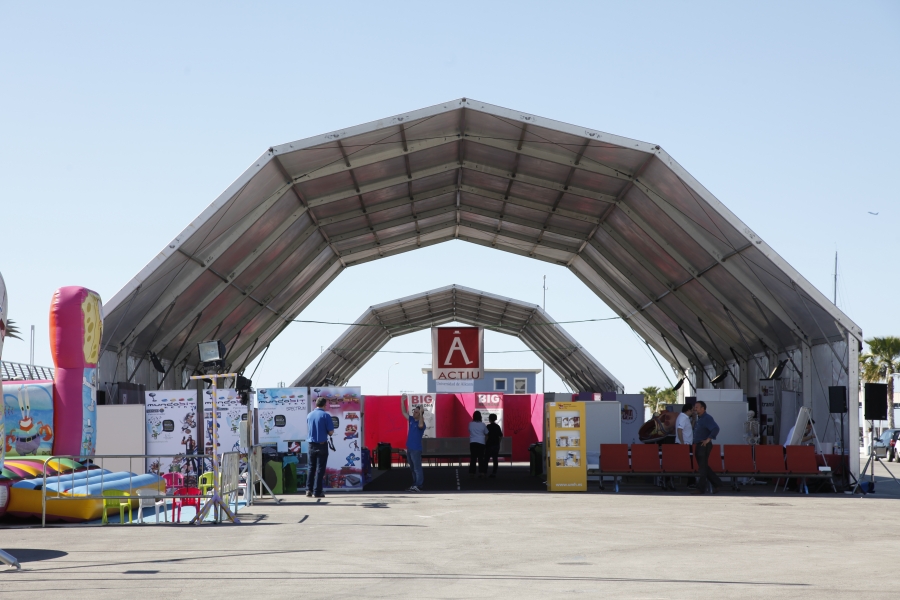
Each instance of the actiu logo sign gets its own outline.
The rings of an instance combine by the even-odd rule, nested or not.
[[[476,327],[444,327],[432,329],[433,376],[436,381],[459,380],[471,380],[483,378],[483,329]]]

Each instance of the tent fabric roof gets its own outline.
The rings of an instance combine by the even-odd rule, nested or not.
[[[292,386],[321,386],[330,384],[342,386],[386,344],[394,337],[453,322],[476,326],[518,337],[575,391],[624,392],[624,386],[614,377],[539,306],[456,285],[452,285],[370,307],[311,365],[293,382]]]
[[[707,367],[756,354],[846,339],[847,332],[861,340],[860,329],[658,146],[464,98],[270,148],[105,305],[104,349],[143,357],[152,351],[167,361],[192,363],[197,341],[220,338],[228,345],[231,368],[242,369],[345,268],[451,240],[462,240],[567,267],[675,367]]]

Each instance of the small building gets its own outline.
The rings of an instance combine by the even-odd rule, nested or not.
[[[484,378],[476,380],[464,380],[435,382],[431,368],[423,368],[422,372],[427,375],[427,393],[479,392],[497,392],[511,394],[531,394],[536,393],[536,376],[542,369],[484,369]]]

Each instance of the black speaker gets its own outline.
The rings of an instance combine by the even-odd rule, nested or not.
[[[829,392],[829,401],[830,413],[835,414],[842,414],[847,413],[847,394],[845,386],[831,386],[828,388]]]
[[[865,399],[864,418],[871,421],[887,419],[887,384],[866,383],[864,387]]]
[[[96,390],[96,397],[97,405],[105,405],[107,400],[106,391],[102,390]]]

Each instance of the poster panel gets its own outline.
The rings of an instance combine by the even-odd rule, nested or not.
[[[2,388],[2,402],[3,412],[1,421],[5,426],[5,435],[0,441],[4,446],[7,457],[28,456],[48,456],[52,454],[54,434],[53,382],[40,383],[22,382],[5,382]]]
[[[775,443],[775,405],[777,390],[776,380],[767,379],[769,380],[759,380],[759,390],[758,405],[760,412],[759,418],[760,426],[760,443],[768,444],[770,445]]]
[[[641,427],[645,421],[645,415],[644,396],[641,394],[617,394],[616,398],[621,404],[621,443],[631,444],[636,443],[641,443],[639,433]]]
[[[548,449],[548,490],[559,492],[587,491],[587,463],[585,451],[585,406],[583,402],[551,402],[546,404],[548,440],[546,441]]]
[[[357,387],[328,388],[322,387],[309,389],[309,404],[313,407],[320,396],[326,398],[325,410],[331,415],[335,427],[329,450],[324,487],[331,489],[361,490],[364,484],[361,459],[360,430],[362,414],[361,389]]]
[[[417,394],[407,394],[408,401],[407,412],[412,416],[412,410],[414,406],[421,406],[424,411],[425,430],[423,434],[423,438],[436,438],[436,394],[426,393],[419,393]]]
[[[240,424],[247,419],[247,406],[241,404],[237,392],[233,389],[217,389],[216,406],[217,410],[218,446],[216,450],[218,454],[236,451],[246,453],[247,449],[242,449],[240,443]],[[204,454],[212,454],[213,449],[212,428],[212,390],[207,388],[204,392],[204,417],[205,431]]]
[[[301,442],[307,439],[308,432],[306,419],[309,411],[308,390],[305,386],[295,388],[269,388],[257,390],[257,397],[259,432],[259,445],[275,444],[278,452],[288,452],[288,442]]]
[[[159,475],[170,472],[179,472],[185,475],[195,476],[202,472],[196,455],[200,453],[199,446],[195,437],[197,426],[196,413],[197,409],[196,390],[159,390],[145,393],[146,417],[146,455],[154,455],[147,459],[147,472]]]
[[[503,403],[504,395],[496,393],[477,393],[475,401],[475,410],[481,411],[482,421],[486,426],[489,422],[489,415],[493,414],[497,415],[497,423],[505,435],[509,435],[504,427],[503,414]]]
[[[473,379],[482,379],[484,375],[483,367],[484,361],[483,329],[478,327],[434,327],[432,331],[432,354],[433,376],[436,381],[447,381]]]

